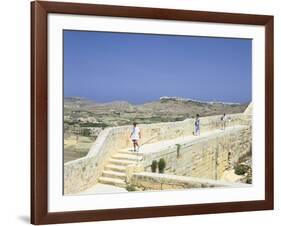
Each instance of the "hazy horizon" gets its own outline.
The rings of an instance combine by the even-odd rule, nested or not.
[[[114,102],[127,102],[134,105],[141,105],[147,103],[153,102],[160,101],[161,96],[157,99],[154,99],[148,100],[142,103],[136,103],[126,100],[117,99],[110,101],[101,102],[94,99],[80,96],[65,96],[64,99],[69,99],[71,98],[76,99],[87,100],[92,101],[99,104],[104,104]],[[211,103],[212,102],[217,103],[234,104],[248,104],[252,101],[246,102],[231,102],[215,100],[204,100],[194,99],[183,97],[170,97],[169,95],[169,98],[177,98],[182,99],[189,100],[197,102],[207,102]],[[167,97],[166,95],[165,97]]]
[[[245,103],[251,102],[252,96],[252,42],[248,39],[217,38],[165,35],[137,34],[102,32],[76,31],[64,30],[64,97],[82,97],[100,103],[105,103],[115,101],[124,101],[135,104],[140,104],[157,100],[162,96],[177,97],[208,102]]]

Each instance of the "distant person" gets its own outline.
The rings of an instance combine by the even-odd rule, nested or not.
[[[199,114],[196,115],[195,124],[195,136],[200,136],[200,123]]]
[[[141,132],[139,127],[137,127],[137,123],[135,121],[133,124],[133,127],[130,137],[133,143],[134,147],[134,151],[135,153],[138,149],[139,151],[139,146],[138,142],[141,137]]]
[[[226,119],[226,115],[225,112],[221,118],[221,129],[224,130],[225,130],[226,126],[226,122],[227,118]]]

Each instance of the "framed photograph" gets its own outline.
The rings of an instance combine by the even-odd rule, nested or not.
[[[168,9],[35,1],[31,5],[31,224],[42,224],[185,215],[273,209],[273,16],[224,13]]]

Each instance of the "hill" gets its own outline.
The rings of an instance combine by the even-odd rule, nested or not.
[[[159,100],[137,105],[129,103],[125,101],[117,101],[105,103],[99,103],[90,100],[79,98],[66,98],[64,103],[65,109],[65,116],[73,117],[74,119],[80,117],[85,118],[91,116],[95,118],[97,122],[103,123],[109,126],[114,126],[130,124],[134,121],[141,123],[151,123],[183,120],[187,118],[194,117],[197,113],[201,116],[219,115],[224,113],[228,114],[244,112],[248,104],[227,103],[219,102],[206,102],[174,97],[161,97]]]

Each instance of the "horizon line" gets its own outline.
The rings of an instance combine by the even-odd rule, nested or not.
[[[126,100],[119,99],[108,101],[102,102],[98,101],[93,98],[91,98],[83,96],[64,96],[64,99],[69,98],[77,99],[86,100],[92,101],[98,104],[106,104],[114,102],[126,102],[133,105],[140,105],[157,101],[161,101],[161,97],[163,99],[177,99],[180,101],[190,101],[203,103],[207,103],[212,104],[212,103],[216,104],[241,105],[249,104],[253,101],[252,100],[244,102],[234,102],[215,100],[202,100],[198,99],[190,98],[175,96],[162,96],[157,99],[152,99],[148,101],[140,103],[134,103],[130,101]]]

